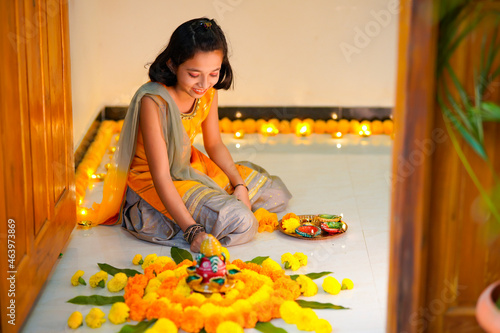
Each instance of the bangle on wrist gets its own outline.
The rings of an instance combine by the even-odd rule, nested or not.
[[[194,225],[190,225],[184,232],[183,238],[190,244],[192,243],[194,239],[198,234],[202,232],[206,232],[205,228],[200,224],[192,224]]]
[[[244,184],[242,183],[240,183],[233,186],[234,190],[235,189],[239,186],[244,186],[247,190],[248,191],[249,191],[248,187]]]

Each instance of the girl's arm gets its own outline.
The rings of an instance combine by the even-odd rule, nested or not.
[[[208,155],[223,171],[228,177],[232,185],[242,184],[246,185],[239,173],[227,148],[223,143],[220,134],[218,116],[218,93],[215,91],[209,114],[202,124],[202,128],[204,144],[205,149]],[[251,205],[249,201],[248,192],[245,186],[237,186],[234,191],[234,195],[250,209],[251,209]]]
[[[157,105],[150,97],[143,97],[141,101],[141,108],[139,117],[140,123],[140,128],[144,143],[145,152],[156,191],[165,207],[178,225],[184,231],[191,225],[196,224],[193,218],[188,211],[185,205],[177,191],[170,175],[168,154],[167,149],[161,128],[160,113]],[[201,233],[196,236],[191,245],[191,251],[198,252],[205,233]]]

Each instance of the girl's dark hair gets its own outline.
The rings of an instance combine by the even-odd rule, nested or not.
[[[221,50],[223,54],[223,58],[218,82],[214,86],[215,89],[223,89],[227,90],[231,87],[233,79],[233,73],[228,58],[228,49],[226,40],[223,32],[219,25],[213,20],[206,18],[198,18],[186,22],[179,26],[173,33],[167,46],[164,51],[160,53],[151,65],[149,69],[149,76],[151,81],[163,83],[167,86],[174,86],[177,82],[177,77],[166,64],[170,60],[175,69],[177,67],[194,56],[197,51],[207,52]]]

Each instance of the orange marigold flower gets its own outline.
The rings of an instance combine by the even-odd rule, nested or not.
[[[165,303],[163,301],[157,300],[156,299],[148,308],[146,314],[147,319],[149,320],[153,319],[166,318],[169,310]]]
[[[196,262],[188,259],[186,259],[184,260],[178,264],[176,268],[178,268],[184,266],[191,266],[196,265]]]
[[[199,310],[199,309],[194,307],[190,307],[186,309],[183,313],[181,325],[181,329],[188,332],[198,332],[204,327],[205,323],[203,316]]]
[[[255,271],[255,272],[260,273],[260,272],[262,268],[260,265],[253,263],[248,263],[245,268]]]
[[[278,279],[277,279],[274,284],[274,289],[284,289],[289,290],[292,294],[294,298],[292,299],[294,299],[298,298],[301,294],[300,290],[300,286],[297,282],[290,279],[290,278],[283,277]]]
[[[231,264],[238,266],[238,268],[242,269],[245,268],[246,263],[241,260],[241,259],[237,259],[231,262]]]
[[[282,221],[286,220],[290,218],[294,218],[300,220],[300,219],[295,213],[291,212],[286,214],[282,217]]]
[[[283,300],[293,300],[295,299],[293,294],[292,293],[292,292],[287,289],[281,288],[279,288],[274,290],[273,296],[279,298]]]
[[[126,300],[134,295],[136,295],[140,298],[142,298],[144,295],[144,287],[143,287],[139,285],[130,284],[130,283],[125,287],[125,291],[124,298]]]
[[[225,315],[225,321],[230,321],[234,322],[243,327],[245,324],[245,319],[242,313],[234,311]]]
[[[136,298],[135,297],[134,302],[130,302],[130,304],[126,304],[129,306],[130,310],[130,314],[129,318],[132,320],[138,321],[142,321],[145,317],[146,316],[146,312],[149,306],[148,302],[143,300],[140,298]]]
[[[206,319],[205,324],[205,329],[207,333],[215,333],[217,328],[221,322],[223,322],[225,319],[218,313],[216,313],[211,315]]]
[[[257,313],[257,317],[260,322],[267,322],[271,320],[272,318],[272,308],[273,306],[270,300],[265,300],[254,304],[253,308]]]
[[[242,313],[245,321],[243,327],[246,328],[254,328],[258,320],[258,317],[257,312],[252,310],[252,311]]]
[[[281,316],[279,310],[281,305],[285,300],[286,299],[279,297],[273,296],[270,299],[271,304],[272,302],[272,308],[271,310],[272,314],[272,318],[281,318]]]

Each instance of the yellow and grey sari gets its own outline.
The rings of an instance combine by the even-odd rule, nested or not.
[[[202,224],[208,232],[218,238],[224,246],[240,244],[250,241],[256,233],[258,224],[252,212],[232,195],[233,189],[227,176],[212,160],[192,146],[194,138],[201,130],[201,124],[207,116],[210,109],[215,89],[210,89],[197,103],[196,107],[190,114],[182,115],[165,87],[158,83],[151,82],[142,86],[133,98],[123,125],[118,146],[105,182],[102,203],[93,207],[99,224],[120,224],[126,229],[140,239],[170,246],[187,246],[177,225],[164,206],[155,190],[145,153],[139,125],[139,115],[142,97],[147,96],[157,104],[170,165],[170,173],[175,186],[184,203],[196,222]],[[253,210],[263,207],[270,211],[278,212],[286,207],[291,195],[281,180],[275,176],[271,176],[263,169],[249,162],[237,162],[236,166],[249,189],[249,195]]]

